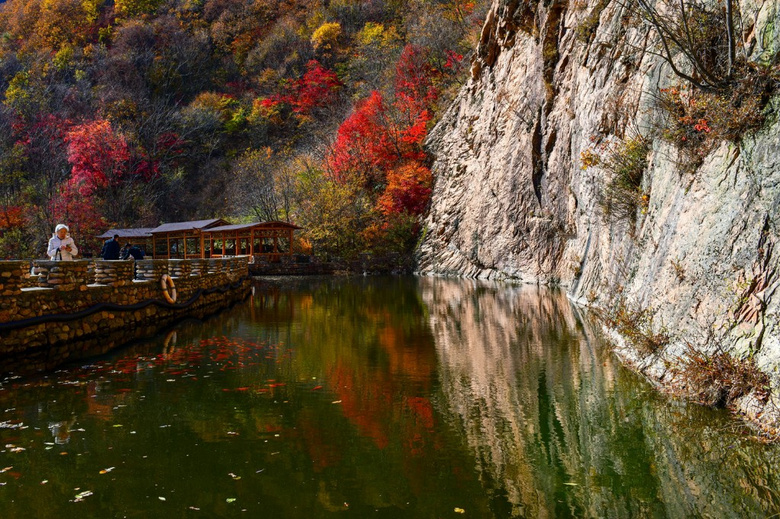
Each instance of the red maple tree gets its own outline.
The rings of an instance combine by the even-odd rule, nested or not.
[[[125,138],[113,130],[109,121],[103,119],[99,119],[75,126],[66,134],[68,162],[72,165],[71,178],[82,195],[90,195],[98,189],[115,186],[129,173],[130,150]]]

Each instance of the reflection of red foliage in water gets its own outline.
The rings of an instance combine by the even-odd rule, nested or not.
[[[415,457],[420,457],[425,454],[426,438],[434,432],[434,427],[433,408],[429,399],[425,397],[406,397],[404,401],[405,407],[410,410],[412,420],[405,429],[404,445],[407,452]]]
[[[389,442],[387,429],[392,408],[392,392],[383,389],[383,375],[375,373],[370,381],[359,380],[354,371],[342,364],[338,364],[331,373],[331,383],[340,399],[344,416],[357,427],[361,435],[371,438],[379,449],[387,448]]]
[[[434,427],[433,408],[429,399],[425,397],[406,397],[406,404],[413,412],[415,419],[415,423],[428,431],[432,432]]]
[[[317,416],[308,409],[303,409],[296,426],[291,434],[297,433],[305,449],[312,461],[312,469],[318,473],[329,467],[337,465],[342,458],[342,454],[346,448],[344,437],[339,434],[337,429],[327,427],[323,428],[320,423],[321,417]]]

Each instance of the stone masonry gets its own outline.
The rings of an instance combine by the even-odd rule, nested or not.
[[[204,269],[202,260],[80,261],[0,261],[0,373],[48,370],[64,362],[102,353],[137,338],[154,334],[177,319],[188,317],[199,318],[222,309],[247,296],[251,290],[247,256],[227,259],[209,260],[209,270]],[[162,274],[171,274],[178,296],[175,304],[165,302],[161,284]]]

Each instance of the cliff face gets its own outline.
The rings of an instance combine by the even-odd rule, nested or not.
[[[770,376],[773,395],[780,390],[779,251],[775,251],[780,220],[780,122],[772,113],[763,129],[736,142],[716,144],[693,172],[681,166],[681,151],[662,139],[653,139],[641,188],[650,195],[646,210],[637,211],[637,220],[606,218],[600,200],[609,174],[599,167],[582,168],[581,154],[597,145],[637,134],[650,135],[659,125],[658,90],[680,82],[661,58],[648,51],[649,33],[638,24],[626,24],[631,11],[617,2],[531,2],[499,0],[494,4],[485,24],[468,83],[432,133],[428,144],[436,156],[433,201],[425,222],[425,236],[419,252],[420,274],[513,279],[544,284],[560,283],[574,301],[607,310],[618,304],[641,309],[653,316],[652,328],[668,330],[672,340],[650,356],[619,340],[619,354],[659,383],[673,384],[679,360],[691,346],[706,353],[727,352],[738,358],[752,357],[759,369]],[[752,39],[752,60],[776,55],[780,39],[772,30],[780,25],[780,9],[774,1],[742,2],[743,19],[754,24],[744,32]],[[738,401],[740,409],[768,424],[780,425],[777,397],[772,396],[766,404],[754,394]],[[581,31],[585,23],[591,34]]]

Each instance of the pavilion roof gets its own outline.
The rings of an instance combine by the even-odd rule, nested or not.
[[[255,222],[243,224],[222,225],[217,227],[212,227],[206,230],[206,232],[213,233],[221,232],[236,231],[254,228],[273,228],[277,229],[281,228],[294,230],[302,228],[288,222],[274,221],[269,222]]]
[[[205,230],[215,226],[223,226],[229,223],[222,219],[209,219],[207,220],[203,220],[180,222],[165,223],[155,228],[150,231],[152,234],[176,232],[180,231]]]
[[[155,228],[134,228],[130,229],[110,229],[96,238],[107,239],[111,238],[115,235],[119,235],[120,238],[151,238],[152,236],[151,231]]]

